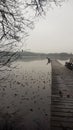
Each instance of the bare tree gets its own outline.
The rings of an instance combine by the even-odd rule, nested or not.
[[[30,28],[33,28],[33,25],[35,17],[39,15],[45,14],[46,10],[46,8],[50,8],[54,3],[57,7],[58,5],[60,6],[63,1],[66,1],[64,0],[0,0],[0,46],[1,50],[4,49],[4,50],[8,48],[8,50],[12,49],[12,45],[14,48],[16,45],[15,41],[16,43],[20,42],[20,40],[24,37],[28,35],[28,31],[26,31]],[[6,55],[6,53],[2,54],[1,56]],[[10,60],[9,58],[6,62],[7,64],[7,61],[11,61]],[[9,57],[12,58],[12,57],[13,56]],[[8,52],[7,53],[9,56]]]
[[[29,6],[33,9],[35,9],[33,10],[37,13],[35,14],[41,15],[43,12],[45,14],[46,7],[47,9],[51,7],[52,7],[53,4],[57,6],[61,6],[62,4],[65,0],[26,0],[29,2],[26,2],[27,7],[29,7]]]
[[[0,0],[0,42],[3,38],[7,39],[11,39],[9,40],[13,39],[19,41],[20,39],[20,35],[21,37],[20,33],[24,33],[24,35],[27,34],[25,30],[26,30],[26,27],[31,27],[29,26],[31,22],[29,17],[28,19],[27,17],[27,13],[26,15],[25,13],[26,17],[24,16],[22,12],[24,12],[25,8],[26,6],[26,8],[31,7],[29,8],[34,9],[34,13],[35,11],[38,12],[40,14],[45,11],[44,9],[48,4],[49,6],[47,7],[51,7],[52,3],[55,3],[55,5],[59,5],[65,0]],[[23,5],[24,9],[23,7],[24,10],[22,10],[21,6],[22,7]],[[30,10],[27,12],[32,13]]]
[[[21,11],[20,8],[21,10],[20,5],[22,5],[22,4],[20,0],[0,0],[0,41],[4,38],[8,40],[9,38],[9,40],[13,39],[19,41],[20,41],[20,35],[21,37],[20,33],[24,33],[25,36],[26,33],[25,28],[27,27],[30,21],[24,18],[22,13],[22,9]]]
[[[21,0],[0,0],[0,47],[1,51],[4,50],[2,54],[1,52],[0,55],[0,59],[4,56],[8,56],[7,62],[6,60],[5,63],[2,64],[4,65],[9,62],[13,55],[14,57],[14,54],[12,54],[9,58],[9,54],[8,52],[4,52],[5,50],[8,51],[7,50],[9,51],[13,49],[11,48],[17,46],[16,43],[17,43],[24,37],[28,35],[27,31],[30,26],[31,29],[32,25],[31,27],[32,23],[32,21],[31,21],[25,17],[24,13],[23,13],[24,11],[22,9],[23,6],[25,11],[25,5],[24,7],[25,2]]]

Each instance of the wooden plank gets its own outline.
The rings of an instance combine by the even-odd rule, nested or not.
[[[51,95],[52,93],[51,98],[51,130],[73,130],[73,72],[69,70],[64,66],[58,62],[54,60],[52,62],[52,86]]]

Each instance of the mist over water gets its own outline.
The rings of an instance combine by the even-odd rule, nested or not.
[[[11,124],[15,130],[19,130],[17,129],[24,130],[39,130],[37,129],[44,130],[48,130],[50,127],[50,113],[51,95],[51,64],[48,64],[47,66],[47,60],[34,60],[36,61],[23,62],[21,61],[13,62],[11,66],[13,68],[10,72],[8,67],[4,68],[5,69],[4,73],[2,72],[0,76],[0,112],[1,114],[0,119],[2,122],[2,124],[0,126],[5,125],[5,121]]]

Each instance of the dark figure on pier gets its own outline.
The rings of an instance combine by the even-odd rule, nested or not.
[[[47,64],[50,63],[50,58],[47,57],[48,62],[47,63]]]

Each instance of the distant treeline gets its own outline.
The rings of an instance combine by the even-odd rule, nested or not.
[[[33,59],[37,59],[41,58],[42,59],[46,59],[46,57],[48,57],[52,59],[55,59],[66,60],[72,57],[73,57],[73,54],[69,53],[46,53],[48,54],[44,53],[37,53],[25,51],[15,52],[14,52],[0,51],[0,62],[3,62],[7,60],[10,61],[18,60],[22,60],[31,59],[29,60]]]
[[[48,53],[48,56],[53,59],[54,59],[67,60],[68,59],[72,57],[73,57],[73,54],[69,53]]]
[[[72,57],[73,57],[73,54],[69,53],[46,53],[48,54],[44,53],[40,53],[28,52],[24,51],[26,52],[18,52],[20,53],[20,57],[23,59],[26,55],[27,58],[27,56],[32,57],[39,57],[44,58],[48,57],[52,59],[57,59],[66,60]]]

